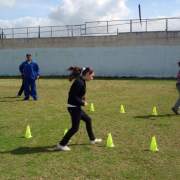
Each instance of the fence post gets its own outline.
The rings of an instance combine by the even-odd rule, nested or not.
[[[68,25],[66,25],[67,36],[69,37],[69,32]]]
[[[130,19],[130,32],[132,32],[132,19]]]
[[[2,40],[4,38],[4,34],[3,29],[2,27]]]
[[[107,22],[107,33],[109,33],[108,20]]]
[[[52,37],[52,25],[51,27],[51,39]]]
[[[80,25],[80,37],[82,34],[82,27],[81,26],[83,25]]]
[[[27,39],[29,36],[29,31],[27,26]]]
[[[167,33],[168,29],[168,19],[166,17],[165,21],[166,27],[165,31],[166,30]]]
[[[73,38],[73,25],[71,25],[71,35]]]
[[[87,32],[86,29],[86,22],[85,24],[85,36]]]
[[[147,18],[146,20],[146,33],[147,31]]]
[[[38,32],[38,38],[42,37],[40,35],[40,27],[39,25]]]
[[[14,28],[12,28],[12,37],[14,40]]]

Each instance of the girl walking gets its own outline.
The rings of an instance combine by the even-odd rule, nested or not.
[[[94,71],[90,68],[89,67],[83,68],[75,67],[71,67],[68,69],[70,72],[69,80],[71,81],[74,80],[70,89],[68,99],[68,111],[71,117],[71,120],[72,126],[64,136],[62,140],[58,143],[57,148],[58,150],[69,151],[70,149],[67,145],[71,137],[78,131],[80,123],[80,119],[81,120],[85,121],[87,133],[90,140],[90,143],[93,144],[98,143],[102,141],[102,139],[99,139],[95,138],[92,127],[92,121],[90,117],[82,110],[81,106],[86,106],[87,104],[85,97],[86,91],[86,81],[94,80],[93,79],[94,75]]]

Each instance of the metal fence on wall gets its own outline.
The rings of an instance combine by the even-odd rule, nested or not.
[[[114,35],[118,35],[119,33],[128,32],[139,32],[162,31],[179,31],[180,29],[180,17],[174,17],[170,18],[166,18],[146,19],[142,19],[141,21],[138,19],[123,20],[101,21],[96,21],[86,22],[83,24],[75,25],[53,26],[44,26],[32,27],[12,28],[0,28],[0,39],[24,38],[34,38],[57,37],[66,37],[83,36]]]

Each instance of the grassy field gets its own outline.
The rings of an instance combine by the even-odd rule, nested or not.
[[[19,180],[24,179],[35,179],[39,180],[46,179],[51,180],[63,179],[67,180],[72,179],[78,180],[85,179],[98,179],[107,180],[111,179],[150,180],[160,180],[164,179],[173,180],[180,179],[180,116],[176,116],[171,112],[171,108],[178,96],[175,87],[175,81],[171,80],[96,80],[92,81],[87,84],[87,98],[89,103],[94,102],[96,112],[89,112],[87,107],[86,109],[93,120],[94,129],[96,136],[103,139],[103,143],[98,145],[90,145],[85,129],[84,123],[82,121],[79,132],[73,137],[70,146],[73,151],[67,152],[54,151],[53,148],[62,137],[65,128],[70,127],[70,118],[66,108],[66,104],[67,94],[70,84],[67,80],[59,79],[41,79],[37,83],[40,100],[24,102],[21,98],[14,98],[20,85],[21,81],[17,79],[0,79],[0,180],[9,179],[15,179]],[[155,135],[158,143],[159,152],[155,153],[148,151],[152,135]],[[115,147],[110,149],[105,146],[108,132],[112,134]],[[27,124],[30,125],[33,138],[25,140],[24,135]],[[159,115],[155,117],[151,115],[153,106],[156,106]],[[124,105],[126,113],[124,114],[119,113],[120,104]]]

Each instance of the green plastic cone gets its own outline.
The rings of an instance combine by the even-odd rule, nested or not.
[[[27,125],[25,134],[25,138],[30,139],[28,138],[32,138],[30,127],[31,126]]]
[[[125,113],[125,109],[123,105],[120,105],[120,113]]]
[[[110,148],[114,147],[114,146],[111,133],[108,133],[107,144],[106,142],[106,147],[110,147]]]
[[[155,152],[159,151],[159,148],[158,150],[156,139],[154,135],[151,140],[150,147],[150,151]]]
[[[155,116],[159,115],[158,114],[156,106],[154,106],[152,111],[152,115]]]
[[[66,128],[64,131],[64,135],[67,133],[68,129]]]
[[[90,111],[93,112],[95,111],[94,104],[92,102],[90,105]]]

